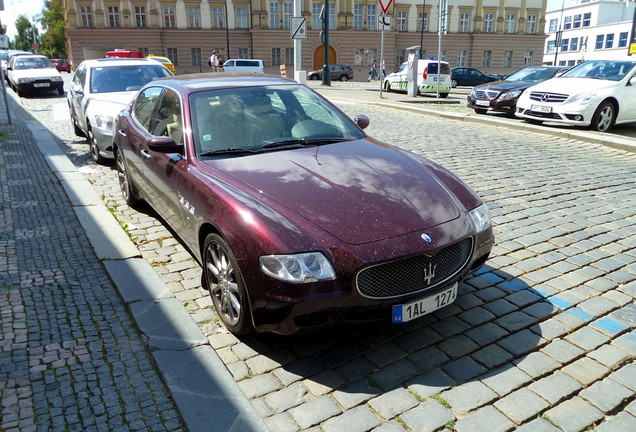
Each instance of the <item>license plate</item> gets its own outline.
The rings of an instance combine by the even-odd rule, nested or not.
[[[447,289],[438,293],[423,298],[407,304],[393,306],[393,314],[392,321],[395,323],[401,323],[410,321],[439,309],[453,302],[457,297],[458,284],[456,282],[454,285]]]
[[[51,85],[48,83],[34,83],[33,86],[36,87],[48,87]]]
[[[490,105],[490,101],[484,100],[476,100],[475,103],[475,105],[482,106],[488,106]]]
[[[552,107],[548,106],[538,105],[531,105],[531,111],[545,113],[551,113]]]

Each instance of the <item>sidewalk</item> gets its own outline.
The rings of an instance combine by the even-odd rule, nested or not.
[[[265,431],[265,427],[200,330],[127,236],[91,185],[62,152],[48,130],[37,123],[9,96],[12,124],[8,123],[3,97],[0,92],[0,182],[1,188],[0,247],[0,310],[2,314],[2,332],[0,336],[0,431],[66,430],[89,431],[128,431],[137,430],[168,431]]]

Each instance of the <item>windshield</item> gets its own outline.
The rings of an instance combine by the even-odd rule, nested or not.
[[[21,56],[16,59],[13,69],[39,69],[52,68],[50,61],[45,57],[29,57]]]
[[[591,60],[582,63],[563,74],[562,77],[588,78],[592,78],[616,81],[622,80],[636,65],[636,61],[620,61],[598,60]]]
[[[506,81],[515,81],[536,82],[540,82],[548,79],[553,77],[561,69],[557,68],[532,67],[530,68],[525,68],[517,71],[506,78]]]
[[[364,138],[365,134],[346,116],[335,108],[319,95],[302,85],[244,87],[228,89],[211,90],[190,95],[190,102],[194,140],[197,154],[207,156],[249,153],[320,145]]]
[[[91,93],[107,93],[112,92],[135,91],[140,89],[149,82],[159,78],[167,77],[172,75],[167,69],[160,64],[146,64],[142,65],[99,67],[93,68],[91,73],[90,84]]]

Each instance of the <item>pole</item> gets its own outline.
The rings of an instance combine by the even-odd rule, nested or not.
[[[323,40],[324,48],[324,63],[322,73],[322,84],[330,86],[331,82],[329,67],[329,0],[325,0],[324,5],[323,28],[324,42]]]
[[[559,21],[559,28],[556,34],[555,43],[555,51],[554,66],[557,66],[557,59],[559,47],[561,43],[562,33],[562,24],[564,9],[564,1],[566,0],[563,0],[562,3],[561,11],[561,15]]]
[[[382,98],[383,84],[384,77],[383,74],[383,69],[382,65],[384,64],[384,24],[383,27],[381,31],[381,38],[380,59],[380,70],[379,74],[383,77],[379,80],[380,82],[380,98]]]
[[[306,84],[306,75],[302,68],[302,39],[294,39],[294,79],[302,84]],[[294,17],[302,17],[302,0],[294,0],[293,10],[294,14]]]
[[[225,21],[226,41],[226,49],[227,53],[226,56],[226,60],[230,59],[231,57],[230,47],[229,32],[228,13],[227,0],[225,0]]]
[[[424,26],[425,8],[426,4],[426,0],[423,0],[422,13],[421,27],[420,34],[420,42],[419,59],[423,59],[423,44]]]

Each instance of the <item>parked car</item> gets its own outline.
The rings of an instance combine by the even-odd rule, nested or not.
[[[114,148],[119,181],[125,201],[132,206],[142,200],[149,203],[181,239],[204,269],[202,280],[224,325],[235,334],[246,334],[253,329],[287,334],[340,321],[389,320],[399,323],[415,319],[452,302],[457,296],[457,284],[486,261],[493,245],[493,233],[486,206],[476,194],[449,171],[423,157],[374,140],[362,131],[369,123],[368,116],[356,116],[353,121],[316,92],[292,80],[270,76],[209,74],[177,76],[148,83],[116,118]]]
[[[229,59],[223,63],[223,70],[226,72],[253,73],[264,73],[264,64],[263,60],[257,59]]]
[[[456,67],[451,69],[451,79],[452,87],[454,88],[458,86],[473,86],[496,81],[500,79],[494,76],[485,74],[476,68],[464,67]]]
[[[23,54],[29,55],[33,53],[25,51],[17,50],[6,50],[2,49],[0,52],[0,62],[4,75],[6,82],[9,84],[7,67],[11,57],[14,55],[25,55]]]
[[[552,66],[531,66],[519,70],[510,75],[506,79],[476,86],[472,89],[467,98],[467,106],[473,109],[478,114],[484,114],[488,112],[499,112],[514,117],[518,98],[525,89],[540,82],[544,81],[566,71],[570,67]]]
[[[65,72],[72,73],[71,63],[66,59],[51,59],[51,64],[60,72]]]
[[[636,61],[622,60],[589,60],[579,64],[558,77],[545,81],[527,89],[518,99],[516,115],[534,123],[541,123],[545,121],[589,127],[594,130],[604,132],[608,130],[615,124],[636,122]]]
[[[59,95],[64,95],[64,82],[59,72],[52,65],[48,58],[42,55],[25,54],[23,55],[13,55],[10,60],[7,69],[9,84],[16,93],[21,96],[26,92],[57,91]]]
[[[329,65],[330,75],[330,80],[348,81],[354,79],[354,74],[353,70],[350,66],[346,65],[341,65],[337,64],[335,65]],[[321,80],[323,72],[321,68],[320,70],[313,71],[308,73],[307,78],[310,80]]]
[[[451,82],[450,67],[448,63],[443,61],[418,59],[418,76],[417,80],[418,90],[418,94],[427,93],[438,93],[443,98],[447,97],[451,90]],[[386,76],[383,81],[383,87],[387,92],[396,91],[407,91],[408,87],[407,67],[408,63],[404,62],[392,73]]]
[[[77,68],[70,84],[67,99],[74,131],[76,135],[87,138],[93,160],[98,163],[104,163],[108,159],[113,159],[112,145],[113,137],[113,120],[117,113],[129,103],[137,91],[147,83],[155,79],[173,75],[168,69],[154,60],[143,59],[110,58],[104,59],[85,60]]]
[[[154,60],[162,64],[167,68],[174,74],[177,72],[173,63],[169,58],[151,54],[146,57],[153,60]]]

